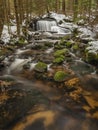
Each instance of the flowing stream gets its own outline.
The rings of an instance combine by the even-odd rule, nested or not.
[[[22,48],[17,50],[15,54],[14,53],[12,57],[15,59],[12,62],[10,58],[9,59],[10,64],[6,68],[3,74],[0,74],[0,81],[2,88],[3,93],[0,95],[2,99],[0,103],[0,130],[97,130],[98,126],[98,119],[97,121],[98,113],[98,101],[97,103],[98,96],[98,92],[95,90],[98,90],[98,78],[96,74],[92,74],[95,70],[95,68],[81,60],[77,57],[71,51],[70,53],[72,57],[72,61],[68,63],[64,62],[63,67],[65,70],[67,68],[72,70],[75,74],[75,76],[79,77],[83,86],[82,88],[83,90],[80,95],[80,99],[77,103],[74,99],[70,97],[70,91],[74,91],[73,88],[68,90],[63,88],[62,92],[62,88],[64,84],[60,83],[53,82],[53,80],[46,78],[54,73],[55,69],[59,70],[63,66],[58,66],[57,69],[54,65],[52,68],[52,64],[53,56],[52,58],[54,46],[54,44],[43,51],[34,49],[34,46],[30,45],[27,50]],[[37,73],[34,71],[34,67],[37,63],[39,59],[40,60],[47,62],[48,68],[48,75],[41,75],[41,73]],[[51,27],[58,24],[54,21],[41,21],[41,20],[37,22],[38,30],[47,31],[51,31]],[[94,100],[89,97],[94,96]],[[80,82],[78,86],[80,88]],[[85,98],[82,96],[85,95]]]

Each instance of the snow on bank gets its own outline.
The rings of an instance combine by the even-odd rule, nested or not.
[[[72,17],[70,16],[66,16],[63,14],[58,14],[54,12],[50,12],[49,14],[42,15],[44,16],[41,18],[45,18],[49,16],[50,18],[54,18],[57,22],[58,23],[61,21],[65,20],[70,21],[72,21]]]
[[[10,40],[11,34],[16,34],[16,26],[11,26],[10,29],[10,35],[8,31],[8,26],[4,25],[1,37],[1,40],[4,41],[5,44],[9,42]]]
[[[64,14],[51,13],[50,17],[56,19],[57,22],[59,22],[65,19],[66,18]]]
[[[88,28],[86,27],[78,27],[78,31],[79,33],[78,37],[80,37],[82,39],[90,41],[93,41],[95,36],[96,36],[96,34]]]
[[[86,48],[86,50],[96,52],[98,52],[98,41],[93,41],[88,43],[89,47]]]

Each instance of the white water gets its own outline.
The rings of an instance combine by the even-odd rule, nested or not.
[[[56,21],[51,20],[53,21],[49,20],[39,20],[37,23],[37,30],[44,31],[51,31],[51,27],[53,26],[57,26],[57,25]]]
[[[52,26],[51,29],[52,32],[57,32],[59,34],[65,34],[69,33],[69,30],[58,26]]]
[[[30,59],[17,59],[19,58],[15,59],[15,60],[8,69],[8,73],[9,75],[11,71],[17,72],[15,71],[21,71],[23,66],[24,65],[30,61],[32,60]]]
[[[32,70],[35,66],[37,63],[31,63],[30,66],[30,70]]]
[[[25,53],[23,52],[29,51],[29,49],[23,50],[19,49],[18,48],[16,52],[17,56],[19,54]]]
[[[56,21],[46,20],[39,20],[37,23],[37,30],[42,31],[49,31],[54,32],[58,34],[68,34],[71,32],[69,30],[62,27],[57,26],[57,25]]]
[[[48,49],[45,51],[47,54],[49,54],[53,51],[53,47]]]

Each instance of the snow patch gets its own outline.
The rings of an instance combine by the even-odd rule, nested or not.
[[[93,42],[89,42],[89,45],[91,46],[87,47],[87,50],[91,50],[98,51],[98,41],[91,41]]]
[[[11,26],[10,29],[10,35],[8,31],[8,26],[4,25],[1,37],[1,40],[4,41],[5,45],[7,43],[9,43],[11,35],[12,34],[16,34],[16,26]]]

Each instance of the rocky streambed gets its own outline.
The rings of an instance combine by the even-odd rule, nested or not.
[[[92,50],[90,54],[90,48],[88,48],[88,44],[84,42],[78,37],[76,37],[76,32],[67,35],[63,34],[59,34],[47,32],[42,32],[38,31],[33,33],[32,34],[31,38],[26,45],[26,43],[12,45],[12,44],[2,47],[1,46],[0,63],[0,129],[3,130],[61,130],[59,129],[66,130],[96,130],[98,126],[98,77],[97,62],[98,64],[97,55],[97,49],[95,54]]]

